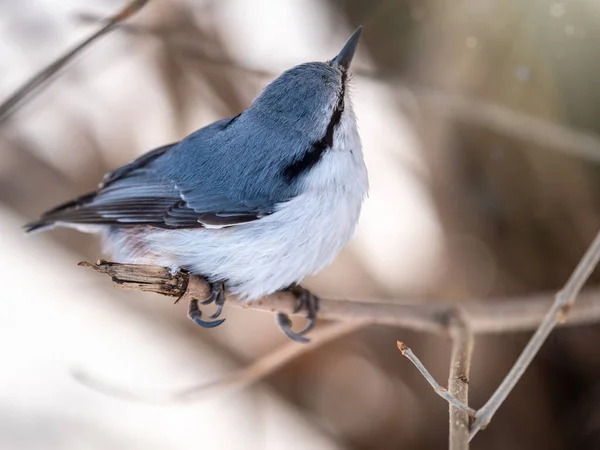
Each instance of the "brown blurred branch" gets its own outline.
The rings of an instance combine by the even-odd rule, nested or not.
[[[254,362],[242,368],[231,372],[214,381],[173,391],[161,392],[139,392],[102,381],[82,370],[73,371],[74,378],[95,390],[111,396],[123,399],[152,403],[165,404],[202,400],[213,394],[233,389],[243,389],[265,378],[298,357],[329,342],[358,330],[370,323],[366,321],[346,321],[332,323],[316,329],[311,334],[311,339],[309,343],[301,345],[289,342]]]
[[[336,320],[365,320],[376,324],[393,325],[417,331],[424,331],[448,336],[451,329],[450,319],[454,316],[457,306],[448,303],[423,300],[408,300],[384,301],[373,299],[359,301],[328,299],[322,298],[320,308],[320,318]],[[461,303],[460,308],[472,332],[476,334],[486,334],[532,330],[537,327],[552,303],[552,294],[540,294],[536,296],[492,299],[483,303],[472,301]],[[208,297],[209,289],[208,284],[200,277],[183,273],[171,274],[168,268],[147,265],[122,264],[103,261],[99,261],[95,264],[84,262],[79,264],[110,276],[119,289],[140,290],[175,297],[179,297],[185,294],[187,284],[187,295],[201,299]],[[291,314],[295,307],[296,300],[292,293],[278,292],[253,302],[245,303],[232,296],[226,296],[228,305],[274,312],[278,311]],[[573,307],[566,325],[588,324],[600,322],[600,290],[593,290],[582,294],[580,301]]]
[[[496,104],[461,95],[417,87],[409,89],[416,100],[430,106],[430,110],[463,122],[475,124],[502,134],[506,136],[511,136],[561,153],[597,163],[600,163],[600,139],[597,135],[573,129],[567,126],[552,122]]]
[[[104,20],[104,25],[91,35],[73,48],[63,54],[27,81],[3,102],[0,106],[0,124],[8,119],[18,108],[29,97],[35,92],[39,92],[40,88],[46,83],[76,56],[93,43],[116,28],[122,22],[128,19],[139,11],[150,0],[132,0],[123,8],[118,12]]]

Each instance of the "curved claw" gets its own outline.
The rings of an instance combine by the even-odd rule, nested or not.
[[[202,305],[206,305],[210,304],[214,302],[216,304],[217,308],[214,314],[210,316],[211,319],[215,319],[221,315],[225,301],[225,287],[223,282],[217,282],[215,283],[211,283],[211,292],[209,298],[201,302]]]
[[[202,313],[198,307],[198,300],[192,299],[190,302],[188,310],[188,317],[196,323],[196,324],[205,328],[213,328],[218,326],[222,324],[226,319],[222,319],[214,321],[206,321],[202,319]]]
[[[221,314],[224,306],[224,302],[220,304],[217,304],[217,308],[215,312],[215,313],[210,316],[211,319],[215,319],[219,317]]]
[[[205,328],[214,328],[222,324],[226,319],[221,319],[213,321],[205,321],[203,320],[199,317],[195,317],[191,319],[198,325]]]
[[[203,305],[208,305],[214,302],[218,305],[224,304],[225,289],[224,282],[216,282],[214,283],[210,283],[210,287],[211,291],[209,297],[205,300],[200,303]]]
[[[319,306],[319,298],[307,290],[298,285],[292,285],[288,290],[292,292],[298,298],[298,304],[292,313],[297,313],[306,308],[308,323],[302,330],[295,332],[291,329],[292,324],[289,316],[283,313],[278,313],[276,319],[279,326],[286,335],[291,339],[297,342],[305,343],[309,342],[309,339],[302,337],[315,327]]]
[[[279,312],[276,316],[277,324],[288,338],[296,342],[301,343],[309,343],[310,340],[302,336],[298,333],[293,332],[291,328],[292,327],[292,323],[290,319],[286,314]]]

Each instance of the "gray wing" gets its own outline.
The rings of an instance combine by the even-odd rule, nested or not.
[[[242,224],[259,219],[273,212],[275,203],[259,198],[232,198],[226,186],[207,188],[203,190],[192,189],[184,176],[180,176],[177,172],[163,170],[169,161],[160,160],[187,140],[180,143],[170,144],[151,151],[132,162],[106,175],[96,191],[59,206],[47,212],[37,221],[25,226],[28,232],[60,222],[95,225],[126,226],[146,225],[169,229],[206,227],[217,228]],[[225,119],[193,133],[196,151],[208,151],[200,148],[203,141],[225,128],[233,119]],[[190,171],[190,167],[181,167],[182,172]],[[208,179],[205,186],[215,185]]]

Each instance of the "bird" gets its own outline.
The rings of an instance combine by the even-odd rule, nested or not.
[[[202,276],[211,285],[210,297],[200,304],[216,303],[217,310],[208,320],[203,319],[197,299],[189,300],[188,315],[196,324],[209,328],[221,325],[225,319],[219,319],[227,292],[249,302],[280,290],[290,290],[297,298],[296,312],[305,311],[308,319],[305,328],[295,333],[288,315],[277,312],[277,323],[290,340],[309,342],[305,335],[315,326],[319,305],[319,298],[299,285],[302,280],[329,265],[353,236],[368,189],[368,176],[350,93],[350,66],[362,32],[360,26],[350,37],[337,55],[327,62],[309,62],[292,67],[270,82],[245,110],[236,116],[219,120],[196,131],[179,141],[154,149],[104,176],[96,191],[86,194],[43,213],[39,219],[24,226],[26,232],[49,230],[55,227],[68,227],[100,235],[104,250],[120,262],[155,264]]]

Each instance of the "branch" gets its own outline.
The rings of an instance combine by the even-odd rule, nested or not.
[[[551,332],[558,323],[564,323],[580,291],[600,260],[600,232],[599,232],[562,290],[557,293],[553,305],[519,357],[515,364],[497,389],[488,401],[477,413],[476,419],[471,428],[471,440],[481,428],[485,428],[499,407],[505,400],[525,371]]]
[[[98,379],[83,370],[75,370],[71,373],[79,382],[95,390],[113,397],[150,403],[165,404],[202,400],[210,395],[231,389],[243,389],[265,378],[299,356],[338,338],[351,333],[369,324],[365,321],[348,321],[332,323],[312,331],[310,343],[300,345],[290,342],[243,368],[233,371],[214,381],[173,391],[163,392],[138,392],[111,384]]]
[[[475,124],[506,136],[511,136],[572,157],[576,157],[596,163],[600,163],[600,138],[595,134],[577,130],[558,123],[555,123],[493,103],[452,93],[417,87],[412,88],[408,88],[418,101],[431,105],[431,110],[460,121]]]
[[[413,352],[402,342],[398,340],[397,345],[403,356],[407,357],[410,361],[415,366],[438,395],[446,400],[452,407],[456,408],[469,416],[475,417],[476,411],[465,404],[449,393],[447,388],[441,387]]]
[[[475,417],[476,411],[468,405],[468,387],[472,353],[474,340],[472,332],[464,318],[461,310],[457,309],[449,320],[451,327],[450,335],[453,341],[448,389],[441,387],[413,352],[403,343],[398,340],[397,344],[403,356],[407,357],[420,372],[438,395],[445,399],[449,404],[449,438],[450,450],[469,450],[469,431],[470,419]]]
[[[351,326],[363,326],[369,323],[394,323],[418,330],[449,333],[454,338],[449,383],[452,393],[440,386],[410,349],[401,342],[397,344],[401,351],[418,369],[438,394],[450,403],[450,444],[452,449],[468,449],[467,428],[469,416],[476,418],[470,429],[469,440],[488,424],[497,410],[512,390],[556,325],[565,323],[567,315],[573,310],[573,305],[583,286],[600,260],[600,236],[599,232],[562,290],[557,293],[554,302],[533,336],[513,367],[489,400],[478,412],[467,405],[468,393],[468,379],[473,342],[470,325],[477,323],[491,323],[503,318],[497,314],[498,305],[487,309],[480,305],[476,314],[468,305],[464,308],[428,303],[401,305],[373,302],[356,302],[321,299],[322,315],[356,319],[361,312],[362,321]],[[99,261],[94,265],[83,261],[80,265],[109,275],[118,287],[159,293],[163,295],[201,299],[208,297],[210,290],[209,285],[198,276],[179,272],[174,274],[164,267],[145,265],[122,264]],[[185,390],[175,394],[175,401],[218,387],[229,386],[243,380],[256,381],[303,351],[267,355],[268,364],[234,374],[221,381],[206,385],[192,391]],[[251,303],[245,303],[229,295],[228,302],[234,305],[292,313],[296,299],[290,292],[278,292]],[[393,315],[395,306],[402,306],[407,316]],[[511,329],[519,329],[528,321],[516,320],[517,326]],[[526,307],[519,310],[519,315],[535,309]],[[503,325],[505,330],[511,327],[505,316]],[[592,302],[590,310],[598,310],[598,305]],[[380,316],[385,310],[385,317]],[[498,327],[490,327],[497,331]]]
[[[457,322],[461,317],[458,312],[452,317],[454,325],[450,332],[454,340],[453,346],[450,381],[451,392],[447,391],[437,383],[418,359],[403,343],[397,342],[403,356],[407,356],[432,386],[437,393],[449,402],[451,419],[450,436],[451,449],[468,449],[468,443],[479,431],[487,426],[495,413],[505,400],[526,370],[554,327],[565,322],[580,291],[600,260],[600,231],[595,238],[562,290],[557,293],[554,302],[518,359],[500,385],[483,407],[476,412],[467,406],[468,379],[473,339],[468,328],[469,320]],[[467,415],[475,416],[475,420],[471,426],[467,441],[466,436],[468,419]]]
[[[88,46],[117,27],[122,22],[128,19],[139,11],[150,0],[132,0],[123,8],[120,11],[106,19],[104,25],[94,33],[73,48],[69,50],[28,80],[3,102],[0,106],[0,123],[2,123],[12,115],[24,101],[51,79],[61,69]]]
[[[366,320],[372,323],[398,326],[408,329],[444,335],[448,335],[451,327],[449,321],[456,312],[456,307],[447,303],[424,300],[402,300],[390,301],[372,300],[352,301],[321,298],[319,314],[321,318],[335,320]],[[516,298],[500,298],[480,303],[472,301],[461,304],[460,309],[472,332],[476,334],[486,334],[532,330],[538,326],[552,302],[551,294],[540,294],[529,297]],[[125,264],[99,261],[95,264],[81,261],[80,265],[110,276],[117,287],[123,289],[147,291],[178,298],[186,294],[201,299],[208,297],[209,286],[201,277],[181,273],[171,274],[169,269],[160,266]],[[278,292],[253,302],[243,302],[231,295],[227,295],[227,305],[273,312],[278,311],[291,314],[295,308],[296,300],[292,293]],[[581,296],[580,300],[570,313],[570,321],[564,325],[588,324],[600,322],[600,290],[593,290]]]
[[[474,342],[473,335],[462,317],[458,315],[451,333],[453,340],[448,387],[449,394],[465,405],[468,405],[468,392],[471,360]],[[469,447],[469,434],[470,418],[468,413],[456,407],[451,404],[449,414],[449,426],[450,432],[449,436],[450,450],[467,450]]]

